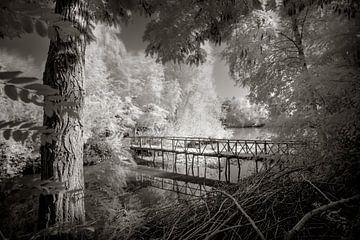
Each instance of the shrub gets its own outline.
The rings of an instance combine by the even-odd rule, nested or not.
[[[40,166],[40,157],[38,151],[38,144],[31,141],[27,141],[23,144],[15,141],[11,139],[12,140],[2,141],[0,139],[0,177],[5,178],[9,178],[21,175],[25,173],[34,173],[39,172]]]
[[[84,147],[84,165],[88,166],[89,165],[94,165],[102,162],[106,160],[111,158],[113,154],[112,155],[113,152],[111,148],[107,142],[103,139],[98,136],[94,136],[90,138],[89,138],[85,144]]]

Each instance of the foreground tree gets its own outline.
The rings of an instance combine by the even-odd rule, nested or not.
[[[56,33],[58,36],[51,39],[43,80],[45,84],[59,90],[59,93],[63,101],[72,104],[75,115],[67,111],[62,111],[63,106],[57,107],[53,114],[44,114],[44,125],[53,130],[58,139],[47,142],[41,147],[41,179],[54,181],[62,184],[64,188],[57,189],[57,193],[41,194],[39,202],[39,229],[45,228],[51,225],[67,222],[80,223],[85,222],[83,164],[83,139],[82,120],[84,101],[84,62],[86,43],[86,32],[88,28],[89,20],[89,16],[88,1],[80,0],[71,0],[67,1],[56,1],[55,13],[60,14],[66,20],[72,23],[77,30],[81,33],[77,36],[68,36],[61,38],[59,32]],[[55,105],[59,102],[47,97],[45,99],[45,105]]]

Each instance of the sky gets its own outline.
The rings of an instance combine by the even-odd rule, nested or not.
[[[25,34],[20,38],[10,39],[0,39],[0,50],[4,49],[11,53],[17,54],[26,58],[28,57],[32,57],[37,65],[44,64],[47,56],[49,41],[48,37],[41,37],[35,34]],[[220,97],[244,97],[248,94],[247,90],[239,86],[235,86],[235,82],[230,77],[228,73],[228,68],[223,60],[218,55],[215,62],[213,75],[215,82],[216,91]],[[121,31],[120,38],[123,42],[128,52],[135,52],[144,51],[147,43],[142,41],[142,37],[147,21],[148,20],[142,17],[136,16],[126,25],[121,26]]]

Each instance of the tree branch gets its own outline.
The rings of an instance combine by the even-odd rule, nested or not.
[[[279,32],[279,34],[283,36],[293,43],[298,50],[299,50],[299,47],[295,40],[291,38],[282,32]]]
[[[265,240],[265,238],[263,234],[256,225],[252,218],[250,217],[240,205],[236,199],[231,195],[226,192],[218,190],[214,190],[217,192],[219,192],[225,195],[231,199],[235,204],[240,211],[246,218],[250,223],[254,229],[257,233],[260,238],[260,239]]]
[[[300,220],[288,233],[285,238],[286,240],[290,240],[293,239],[300,230],[307,222],[309,220],[315,215],[325,211],[331,208],[333,208],[339,205],[341,205],[352,201],[359,200],[360,198],[360,194],[358,194],[354,196],[349,198],[339,200],[339,201],[334,202],[330,202],[330,203],[326,205],[322,205],[321,207],[314,209],[304,215]]]
[[[303,174],[301,174],[301,175],[304,180],[305,181],[307,182],[314,188],[326,199],[331,203],[333,201],[328,197],[327,196],[324,192],[323,192],[309,180],[305,178]]]

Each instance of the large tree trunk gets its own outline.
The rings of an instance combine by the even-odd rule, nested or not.
[[[59,90],[59,95],[62,99],[62,104],[49,97],[45,97],[45,105],[54,105],[54,112],[50,115],[48,109],[45,109],[44,120],[44,126],[53,130],[56,138],[44,144],[41,148],[41,180],[48,180],[55,184],[62,183],[65,189],[61,191],[56,190],[50,193],[42,194],[39,201],[39,213],[38,226],[40,230],[55,225],[60,225],[64,223],[74,224],[83,223],[85,219],[84,196],[83,157],[83,126],[82,122],[84,99],[84,91],[83,87],[84,79],[84,68],[85,48],[86,44],[85,37],[85,33],[88,23],[87,4],[87,0],[57,0],[55,9],[55,13],[60,14],[68,21],[72,22],[77,29],[81,32],[80,36],[69,36],[60,38],[58,33],[57,39],[51,39],[43,81],[45,84]],[[72,108],[73,113],[69,114],[68,108],[64,102],[75,104]]]

